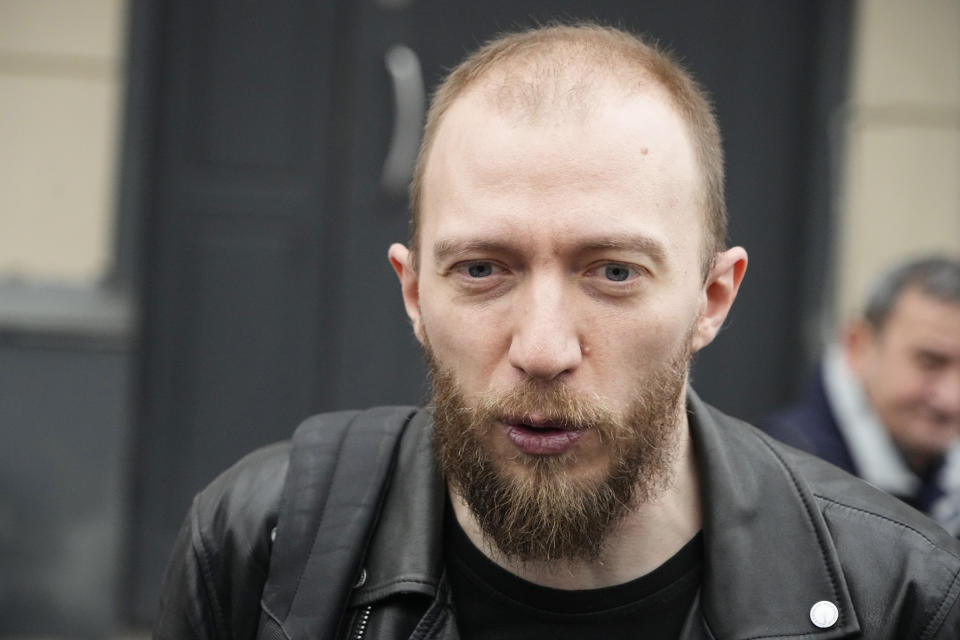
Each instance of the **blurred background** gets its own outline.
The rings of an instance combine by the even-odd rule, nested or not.
[[[467,0],[0,0],[0,637],[101,638],[136,636],[149,627],[166,556],[192,495],[245,451],[289,435],[302,417],[321,410],[418,401],[424,397],[422,366],[386,256],[387,245],[406,234],[405,190],[423,117],[424,93],[469,50],[500,30],[561,18],[594,18],[648,33],[678,54],[714,97],[727,151],[731,241],[749,249],[750,269],[727,329],[695,364],[694,383],[704,398],[732,414],[754,420],[792,398],[804,383],[835,323],[856,307],[869,276],[895,259],[929,250],[960,250],[960,0],[775,1]]]

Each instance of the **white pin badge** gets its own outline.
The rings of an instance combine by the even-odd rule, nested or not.
[[[827,601],[818,601],[810,608],[810,619],[813,624],[819,628],[827,629],[833,626],[837,623],[839,616],[839,612],[838,608],[834,603]]]

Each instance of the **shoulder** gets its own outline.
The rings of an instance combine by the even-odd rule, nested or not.
[[[761,631],[777,630],[781,632],[809,625],[809,603],[827,599],[839,607],[843,630],[876,640],[899,638],[947,638],[960,626],[960,543],[928,517],[827,462],[778,441],[750,425],[724,414],[692,397],[694,435],[699,445],[708,551],[714,562],[714,576],[706,576],[708,588],[704,601],[707,614],[728,636],[746,620],[758,620]],[[728,612],[732,605],[728,597],[731,582],[743,595],[732,603],[763,603],[762,607],[741,606],[733,619]]]
[[[396,440],[414,409],[409,407],[378,407],[365,410],[318,414],[302,422],[290,440],[269,445],[252,452],[222,473],[194,498],[168,564],[161,595],[159,618],[153,635],[157,638],[224,638],[247,637],[258,628],[262,599],[271,563],[276,562],[278,549],[295,562],[306,562],[318,524],[328,511],[324,507],[330,486],[368,486],[363,482],[378,469],[385,473]],[[276,538],[287,542],[273,546],[282,512],[286,534]]]
[[[811,384],[805,396],[797,403],[765,418],[757,424],[758,428],[778,440],[789,445],[820,457],[854,474],[856,467],[850,455],[849,445],[843,435],[832,408],[823,389],[821,380],[817,378]]]
[[[814,447],[801,425],[810,424],[804,415],[804,408],[791,407],[766,417],[756,425],[759,429],[780,441],[806,451],[813,451]]]
[[[158,640],[192,638],[223,638],[240,637],[250,629],[256,629],[261,591],[266,578],[270,552],[270,532],[275,525],[288,464],[290,446],[289,442],[280,442],[254,451],[222,473],[194,498],[173,548],[164,577],[154,635]]]
[[[195,497],[191,510],[195,534],[202,539],[196,541],[202,544],[211,544],[215,541],[227,541],[241,552],[250,552],[267,537],[276,522],[281,495],[288,467],[291,445],[289,441],[282,441],[253,451],[222,473]]]
[[[815,499],[819,510],[834,526],[833,531],[839,534],[845,533],[852,527],[862,526],[866,531],[857,531],[858,535],[892,537],[909,550],[918,548],[925,552],[936,550],[943,552],[948,563],[960,568],[960,541],[951,536],[935,521],[891,495],[820,459],[767,438],[768,443],[781,457],[785,465],[804,481]]]
[[[792,440],[799,438],[799,442],[803,443],[813,434],[824,431],[831,432],[836,430],[836,425],[832,410],[824,388],[822,377],[818,374],[808,384],[803,394],[796,402],[769,415],[757,423],[757,427],[780,440],[797,447]],[[809,447],[801,446],[805,451]]]
[[[278,442],[250,453],[220,475],[196,496],[190,511],[194,545],[203,552],[232,563],[246,560],[265,572],[274,530],[280,517],[281,505],[287,499],[294,499],[299,521],[308,516],[316,520],[322,512],[312,506],[325,500],[327,489],[342,475],[370,475],[376,454],[389,459],[393,443],[414,410],[410,407],[376,407],[360,411],[344,411],[313,415],[302,422],[289,441]],[[357,464],[345,465],[344,460],[354,460]]]
[[[864,630],[899,628],[898,637],[936,638],[938,629],[954,629],[960,623],[960,542],[932,520],[899,500],[822,460],[767,439],[770,446],[809,491],[830,535],[829,544],[834,548],[843,571],[842,579],[849,585]]]

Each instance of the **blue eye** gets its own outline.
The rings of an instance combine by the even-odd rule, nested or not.
[[[479,263],[473,263],[467,266],[467,272],[470,277],[477,278],[484,278],[493,274],[493,266],[489,263],[481,262]]]
[[[631,274],[631,269],[625,265],[619,264],[609,264],[604,267],[604,275],[609,281],[620,282],[627,280]]]

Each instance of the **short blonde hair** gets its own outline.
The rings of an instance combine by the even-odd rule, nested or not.
[[[499,36],[475,51],[448,74],[433,94],[410,190],[411,216],[409,246],[414,255],[414,265],[418,264],[419,225],[424,189],[424,177],[430,152],[445,114],[459,97],[495,73],[505,73],[505,86],[519,77],[523,86],[508,91],[513,100],[529,100],[528,108],[536,108],[538,93],[544,91],[561,76],[580,89],[587,88],[587,93],[581,96],[582,104],[588,106],[593,77],[612,78],[627,91],[652,84],[659,87],[687,126],[701,173],[705,228],[704,239],[703,272],[706,277],[717,253],[726,247],[727,217],[724,193],[724,164],[721,137],[711,104],[705,92],[685,69],[667,53],[637,36],[619,29],[590,23],[571,25],[551,25]]]

